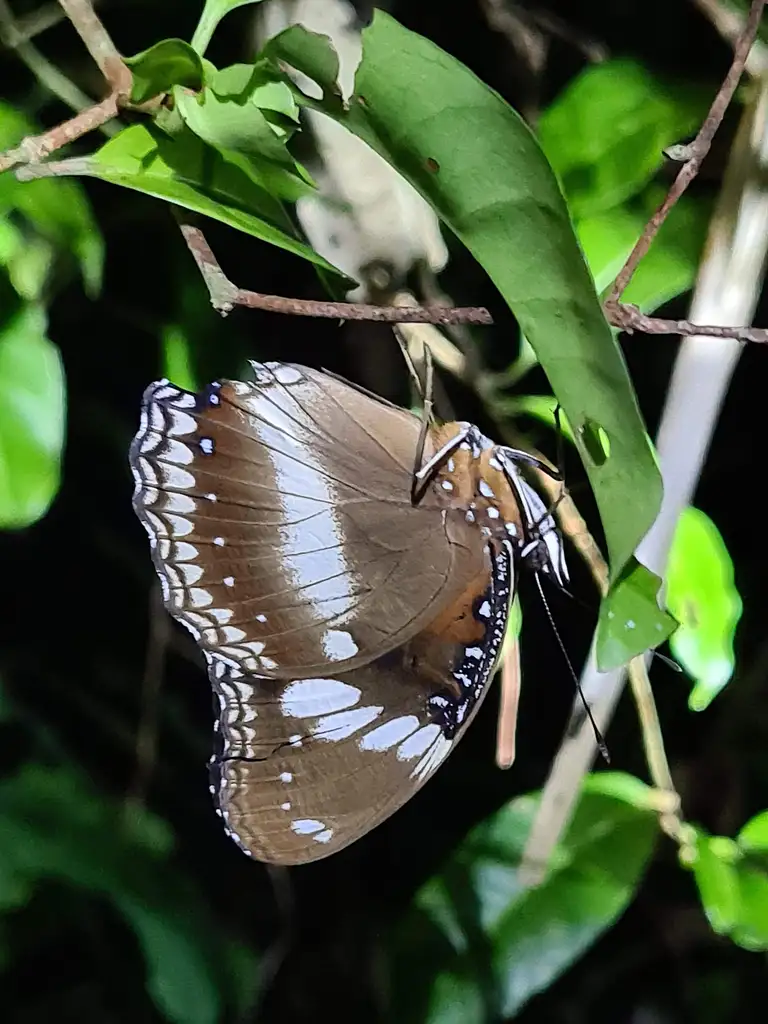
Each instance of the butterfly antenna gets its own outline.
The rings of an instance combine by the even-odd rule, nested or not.
[[[576,689],[594,733],[596,743],[601,755],[607,764],[610,764],[610,755],[606,744],[594,718],[593,714],[584,694],[579,680],[555,623],[552,613],[543,590],[539,573],[535,572],[534,574],[539,593],[552,629],[573,680]]]

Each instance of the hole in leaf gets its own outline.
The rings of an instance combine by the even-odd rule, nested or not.
[[[610,456],[610,440],[608,434],[601,425],[591,420],[586,420],[579,430],[580,436],[590,458],[596,466],[602,466]]]
[[[428,157],[425,162],[426,169],[431,172],[434,173],[438,172],[440,168],[438,161],[431,157]]]

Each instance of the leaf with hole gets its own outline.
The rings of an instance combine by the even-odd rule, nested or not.
[[[379,152],[416,187],[475,256],[502,293],[534,349],[571,424],[598,503],[610,555],[611,577],[614,581],[657,515],[661,494],[661,480],[620,351],[605,320],[554,175],[530,130],[507,104],[468,69],[427,40],[407,30],[379,10],[363,35],[363,55],[348,113],[329,103],[324,109]],[[329,59],[318,58],[319,36],[303,48],[294,32],[289,62],[315,80],[327,78]],[[579,437],[579,429],[589,421],[604,430],[612,452],[602,465],[594,464]],[[278,36],[271,44],[277,54],[281,54]]]
[[[689,707],[693,710],[704,710],[730,679],[734,670],[734,636],[742,611],[742,601],[735,586],[733,564],[722,537],[713,522],[699,509],[687,507],[679,518],[668,557],[666,602],[669,609],[681,625],[670,641],[672,653],[695,682],[689,698]]]

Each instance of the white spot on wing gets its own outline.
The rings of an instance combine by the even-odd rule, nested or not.
[[[235,582],[234,577],[228,576],[223,578],[222,582],[225,586],[229,587],[233,587]]]
[[[384,751],[389,749],[402,741],[412,734],[419,726],[419,719],[414,715],[408,715],[399,717],[384,723],[367,733],[357,742],[360,750]]]
[[[279,777],[281,782],[286,783],[290,783],[293,779],[293,774],[287,771],[281,773]]]
[[[329,661],[341,661],[349,659],[358,653],[359,649],[352,637],[348,632],[340,630],[326,630],[323,635],[322,642],[324,652]]]
[[[333,829],[326,829],[321,832],[317,833],[313,835],[313,840],[322,843],[326,843],[330,841],[333,835]]]
[[[369,706],[367,707],[355,708],[324,716],[317,721],[312,729],[313,734],[318,740],[333,741],[338,741],[346,738],[375,720],[383,711],[383,706]]]
[[[291,829],[298,835],[312,835],[313,833],[320,832],[325,829],[324,823],[314,819],[296,819],[291,822]]]
[[[494,493],[492,489],[485,480],[481,479],[479,483],[478,487],[480,494],[487,498],[493,498],[495,497]]]
[[[352,707],[360,700],[361,692],[359,688],[334,679],[315,678],[295,681],[288,684],[280,698],[281,708],[284,714],[292,717],[303,718],[325,715]]]
[[[398,747],[397,756],[399,760],[407,760],[423,754],[431,745],[441,733],[440,727],[435,722],[423,727],[409,737]]]

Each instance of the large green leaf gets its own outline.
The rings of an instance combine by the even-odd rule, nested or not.
[[[45,514],[58,491],[65,425],[65,382],[59,350],[46,336],[46,317],[40,306],[21,306],[0,325],[0,528],[20,528],[29,526]]]
[[[700,510],[689,506],[680,516],[670,550],[667,569],[667,606],[681,624],[671,640],[672,652],[695,682],[689,698],[691,710],[703,710],[728,682],[734,671],[734,635],[742,610],[742,601],[735,586],[733,564],[724,542],[714,523]]]
[[[152,126],[137,124],[124,130],[90,157],[65,161],[59,164],[56,172],[94,177],[160,198],[179,206],[210,217],[309,260],[339,280],[339,272],[308,246],[293,236],[291,223],[281,203],[266,188],[255,181],[253,167],[248,174],[239,166],[205,143],[184,126],[170,135]]]
[[[519,797],[473,831],[455,853],[446,867],[421,890],[410,913],[397,930],[393,961],[397,1013],[392,1019],[438,1024],[444,1020],[481,1021],[511,1017],[534,995],[548,986],[614,922],[631,899],[652,851],[657,829],[655,813],[634,800],[636,787],[617,784],[625,777],[604,773],[589,777],[572,823],[555,853],[548,878],[535,890],[522,886],[518,874],[520,859],[537,806],[538,796]],[[630,803],[615,795],[626,790],[633,794]],[[444,1016],[455,1001],[462,1013]]]
[[[543,149],[560,179],[574,217],[592,216],[613,208],[640,191],[664,163],[664,149],[694,131],[706,113],[708,102],[706,94],[700,89],[661,82],[640,65],[630,60],[612,60],[591,66],[569,83],[565,90],[545,111],[539,121],[538,133]]]
[[[414,184],[483,266],[509,304],[536,353],[571,424],[600,508],[614,581],[655,518],[661,497],[661,480],[620,351],[604,317],[555,177],[532,133],[512,109],[468,69],[431,42],[404,28],[380,10],[363,34],[363,54],[348,112],[331,103],[325,109],[381,154]],[[316,80],[327,76],[327,63],[317,59],[317,35],[303,48],[300,40],[311,35],[296,26],[269,43],[279,53],[281,40],[290,32],[284,51],[294,65]],[[611,456],[598,464],[591,458],[582,431],[601,427],[610,442]]]

